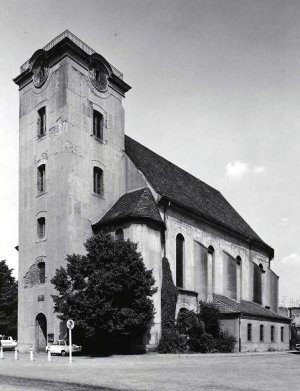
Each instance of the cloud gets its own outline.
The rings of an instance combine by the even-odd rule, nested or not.
[[[264,166],[252,166],[248,163],[237,160],[233,161],[235,162],[228,162],[225,167],[226,171],[225,176],[229,179],[233,179],[238,180],[242,178],[244,176],[249,173],[260,174],[265,172],[266,171]]]
[[[299,264],[300,266],[300,254],[298,253],[292,253],[283,258],[281,262],[284,264],[287,264],[292,265]]]

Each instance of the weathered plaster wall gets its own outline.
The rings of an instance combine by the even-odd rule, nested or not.
[[[57,267],[64,265],[67,253],[81,253],[85,251],[83,244],[92,234],[91,223],[96,221],[125,191],[125,166],[123,157],[124,141],[124,111],[120,95],[111,87],[104,93],[100,93],[91,85],[88,75],[88,71],[70,58],[66,57],[51,68],[46,84],[38,89],[31,82],[20,90],[20,190],[19,219],[19,272],[21,281],[38,257],[45,256],[46,270],[46,283],[26,289],[20,283],[19,290],[19,346],[25,350],[34,345],[35,337],[35,318],[39,312],[45,313],[47,320],[47,331],[54,334],[57,339],[59,335],[59,323],[53,313],[53,303],[50,295],[55,293],[50,281]],[[99,142],[92,137],[92,113],[93,107],[104,115],[104,142]],[[93,166],[99,166],[104,171],[104,195],[100,196],[93,194]],[[37,110],[46,105],[46,135],[37,139]],[[42,194],[37,194],[37,167],[42,163],[46,165],[46,191]],[[46,218],[46,237],[42,240],[38,240],[36,219],[41,215]],[[44,301],[37,301],[37,296],[44,295]]]
[[[264,271],[269,270],[269,260],[267,254],[261,251],[250,249],[248,244],[227,233],[218,230],[190,217],[184,216],[178,212],[169,208],[167,211],[166,223],[167,227],[166,236],[166,255],[169,260],[174,282],[176,274],[176,236],[180,233],[184,236],[185,242],[184,273],[184,288],[188,290],[194,290],[199,294],[199,298],[204,296],[207,289],[206,282],[210,277],[213,281],[213,289],[214,293],[225,295],[236,299],[253,300],[254,275],[253,270],[255,264],[259,270],[259,273],[262,273],[258,265],[262,262]],[[277,282],[273,282],[272,288],[265,283],[262,300],[263,306],[270,306],[270,303],[275,300],[277,294],[274,288]],[[207,265],[205,265],[207,258],[207,250],[210,245],[214,248],[212,278],[207,275]],[[237,265],[236,260],[238,256],[241,258],[240,265]],[[271,271],[267,274],[273,275]]]

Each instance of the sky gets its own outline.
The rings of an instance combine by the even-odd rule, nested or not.
[[[46,0],[0,0],[0,147],[0,260],[5,258],[17,277],[18,254],[14,248],[18,243],[18,89],[11,79],[19,74],[19,68],[37,49],[41,48],[67,28],[102,55],[124,74],[124,80],[132,87],[125,99],[126,133],[153,150],[219,190],[260,236],[276,250],[272,268],[280,277],[280,304],[295,304],[300,298],[300,210],[299,201],[300,179],[300,22],[300,2],[296,0],[115,0]]]

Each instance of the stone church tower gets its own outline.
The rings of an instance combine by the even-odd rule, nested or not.
[[[21,66],[20,73],[14,80],[19,87],[20,101],[19,149],[20,153],[19,236],[19,315],[18,337],[20,349],[24,351],[33,346],[36,351],[43,350],[47,341],[64,337],[66,330],[53,312],[53,301],[50,295],[54,293],[51,281],[56,269],[65,263],[66,254],[84,253],[83,243],[92,235],[92,226],[114,203],[125,192],[124,129],[124,112],[122,100],[130,88],[123,80],[123,75],[103,58],[71,33],[66,30],[42,49],[37,50],[27,62]]]

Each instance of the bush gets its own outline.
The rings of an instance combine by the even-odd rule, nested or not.
[[[220,313],[218,309],[211,303],[207,303],[202,301],[199,302],[200,306],[200,312],[198,315],[200,320],[204,322],[206,332],[210,334],[215,338],[218,338],[220,334],[220,323],[219,321],[220,317]]]
[[[207,353],[211,352],[214,350],[215,350],[216,343],[215,339],[211,334],[205,333],[198,337],[200,338],[194,340],[193,343],[194,352]]]
[[[182,353],[187,352],[187,338],[179,333],[175,328],[171,329],[167,329],[163,330],[161,338],[157,349],[159,353]]]
[[[220,336],[216,340],[215,348],[218,352],[223,353],[229,353],[234,351],[236,340],[234,336],[228,334],[228,332],[220,332]]]

